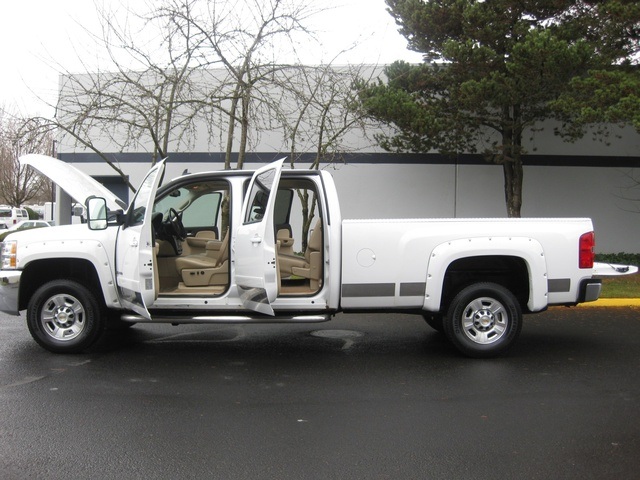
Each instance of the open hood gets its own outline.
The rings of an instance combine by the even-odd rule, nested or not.
[[[50,179],[71,196],[76,201],[84,205],[88,197],[95,196],[106,199],[108,209],[114,211],[127,208],[126,203],[116,196],[109,190],[90,176],[79,170],[72,165],[49,156],[37,154],[30,154],[19,157],[19,160],[22,165],[29,165]]]

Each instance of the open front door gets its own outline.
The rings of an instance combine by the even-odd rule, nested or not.
[[[248,309],[270,315],[275,315],[271,305],[277,295],[278,287],[274,223],[274,206],[278,184],[284,159],[272,163],[256,171],[250,183],[249,192],[244,201],[242,213],[242,224],[237,230],[234,243],[233,256],[235,263],[235,276],[242,303]]]
[[[150,315],[147,308],[154,303],[156,292],[154,271],[157,267],[154,254],[154,245],[151,222],[153,203],[158,185],[161,181],[165,166],[164,159],[150,170],[138,190],[127,211],[125,223],[120,227],[116,244],[116,278],[118,293],[122,304],[150,320]]]

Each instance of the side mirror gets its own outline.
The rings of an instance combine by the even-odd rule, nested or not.
[[[108,211],[105,199],[100,197],[91,197],[86,201],[87,220],[88,226],[90,230],[103,230],[107,228],[107,213]]]

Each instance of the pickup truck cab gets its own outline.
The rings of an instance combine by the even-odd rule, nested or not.
[[[594,232],[590,219],[434,219],[342,220],[336,188],[328,171],[283,169],[283,159],[255,171],[223,171],[185,175],[160,187],[165,165],[161,161],[150,170],[127,208],[105,188],[70,165],[50,157],[29,154],[19,160],[41,171],[87,207],[87,224],[63,226],[9,235],[3,244],[0,277],[0,310],[17,315],[26,308],[28,330],[41,346],[53,352],[78,352],[91,346],[108,326],[149,322],[186,323],[249,322],[322,322],[339,312],[387,311],[420,313],[432,327],[443,331],[462,354],[484,358],[505,352],[519,336],[523,313],[539,312],[551,305],[572,305],[597,299],[600,291],[598,275],[632,273],[635,267],[594,264]]]

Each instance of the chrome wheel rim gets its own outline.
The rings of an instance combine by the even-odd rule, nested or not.
[[[494,298],[488,297],[481,297],[475,299],[468,304],[463,311],[462,322],[462,329],[467,338],[476,343],[482,345],[486,345],[491,344],[497,341],[505,335],[509,322],[509,316],[503,304]]]
[[[86,313],[82,304],[78,299],[71,295],[65,294],[56,294],[44,302],[40,317],[40,322],[46,334],[58,341],[69,341],[78,337],[83,331],[86,325]]]

